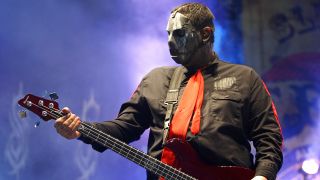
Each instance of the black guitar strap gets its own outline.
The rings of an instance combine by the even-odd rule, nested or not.
[[[175,106],[178,102],[178,98],[180,86],[183,79],[184,66],[180,66],[176,68],[170,81],[169,88],[167,94],[166,99],[164,103],[166,105],[167,109],[164,122],[164,128],[163,141],[162,145],[164,146],[165,145],[169,129],[170,123],[174,113],[174,108]]]

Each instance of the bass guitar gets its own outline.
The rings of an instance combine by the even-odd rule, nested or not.
[[[168,148],[170,148],[176,155],[177,162],[174,167],[168,165],[121,141],[107,134],[84,122],[81,122],[79,127],[77,130],[83,135],[105,147],[112,150],[117,153],[153,173],[167,180],[250,180],[254,175],[254,171],[243,167],[227,166],[212,166],[202,162],[193,148],[187,142],[177,139],[171,139],[166,143]],[[18,104],[34,113],[46,122],[53,119],[57,119],[64,116],[56,101],[47,99],[30,94],[26,94],[25,97],[19,100]]]

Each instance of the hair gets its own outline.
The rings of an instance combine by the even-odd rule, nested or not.
[[[213,44],[214,40],[214,33],[215,29],[213,21],[214,20],[214,16],[210,9],[206,6],[202,4],[198,3],[186,3],[177,7],[171,11],[171,14],[179,12],[180,13],[184,15],[189,19],[190,19],[191,24],[198,30],[200,30],[208,26],[212,28],[212,36],[211,41]]]

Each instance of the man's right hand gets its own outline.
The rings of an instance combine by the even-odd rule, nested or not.
[[[57,132],[62,136],[68,139],[74,139],[80,137],[81,134],[80,133],[77,129],[79,127],[80,123],[81,122],[79,117],[72,113],[69,108],[66,107],[62,109],[62,112],[66,115],[56,120],[54,126],[55,127]]]

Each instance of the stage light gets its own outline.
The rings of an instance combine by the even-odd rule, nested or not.
[[[302,165],[302,169],[305,173],[310,174],[317,174],[319,169],[319,161],[316,159],[308,159],[304,161],[303,161]]]

